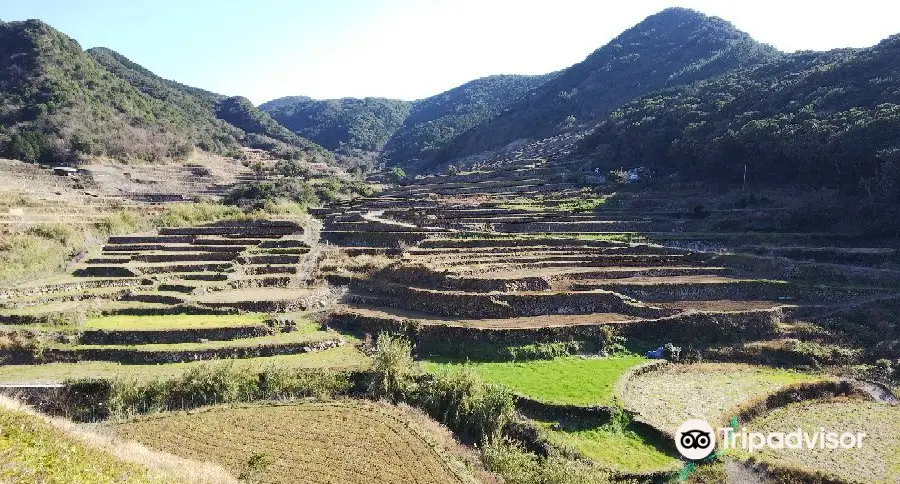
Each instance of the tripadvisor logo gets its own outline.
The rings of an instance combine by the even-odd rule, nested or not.
[[[711,426],[706,422],[702,420],[695,419],[684,422],[677,430],[675,436],[675,445],[680,454],[687,459],[692,460],[700,460],[705,458],[711,454],[715,448],[715,433]]]
[[[711,455],[716,447],[716,439],[717,433],[721,438],[721,446],[723,450],[740,448],[751,453],[765,448],[774,449],[843,449],[860,448],[868,434],[861,432],[856,433],[846,432],[841,433],[828,431],[823,427],[811,433],[799,428],[791,432],[774,432],[766,433],[749,431],[745,428],[737,429],[737,419],[733,418],[731,427],[718,428],[718,433],[704,420],[688,420],[679,427],[675,435],[675,445],[680,454],[687,459],[695,461],[704,459]]]

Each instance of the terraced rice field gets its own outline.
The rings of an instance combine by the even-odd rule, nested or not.
[[[248,326],[257,326],[263,324],[268,315],[248,313],[247,314],[211,315],[193,315],[189,314],[148,316],[124,315],[97,317],[89,319],[81,325],[84,329],[99,330],[155,330],[201,328],[241,327]]]
[[[680,468],[681,464],[674,453],[666,448],[659,438],[635,428],[613,429],[606,425],[598,426],[588,421],[573,419],[562,419],[562,421],[545,421],[540,419],[535,422],[542,428],[549,442],[560,447],[575,449],[580,455],[614,471],[635,475],[676,470]]]
[[[516,362],[471,362],[467,363],[475,372],[485,380],[506,385],[517,393],[539,401],[556,404],[582,406],[610,405],[613,399],[615,383],[626,370],[647,361],[640,357],[615,357],[593,358],[568,357],[559,359]],[[437,360],[433,360],[422,365],[427,369],[433,371],[456,367],[460,364]]]
[[[409,334],[426,369],[434,372],[459,362],[437,359],[441,349],[574,342],[596,349],[616,335],[636,347],[682,346],[684,354],[744,362],[672,365],[623,380],[642,357],[565,357],[547,361],[471,362],[477,374],[540,402],[580,406],[610,405],[617,397],[651,429],[616,431],[590,423],[548,419],[537,421],[552,444],[569,448],[621,474],[631,475],[671,468],[673,458],[656,442],[690,416],[718,422],[743,403],[793,384],[821,380],[824,376],[772,369],[768,364],[822,366],[792,343],[798,315],[808,321],[854,304],[898,293],[900,278],[890,247],[858,247],[842,234],[780,233],[768,224],[783,208],[776,205],[745,209],[726,201],[698,216],[694,208],[710,203],[704,188],[686,188],[676,194],[651,189],[609,191],[577,181],[586,174],[545,145],[534,147],[538,159],[520,155],[461,174],[424,176],[367,197],[310,210],[322,222],[321,233],[290,220],[231,222],[115,237],[75,265],[71,275],[0,290],[0,331],[41,331],[50,336],[40,347],[41,358],[0,367],[0,383],[59,382],[70,378],[173,375],[200,363],[193,360],[227,358],[237,366],[353,369],[368,368],[371,360],[353,346],[386,331]],[[212,457],[237,474],[253,471],[261,482],[303,481],[458,482],[441,457],[387,407],[342,403],[313,406],[219,409],[141,420],[120,428],[164,448]],[[253,455],[249,442],[272,449],[273,455]],[[874,362],[874,348],[855,352]]]
[[[779,467],[800,469],[809,474],[821,473],[830,477],[850,482],[886,484],[900,482],[900,406],[862,400],[841,399],[828,401],[810,401],[793,404],[773,410],[769,413],[748,423],[747,428],[761,432],[792,432],[799,428],[812,434],[823,427],[830,432],[867,433],[861,447],[831,449],[827,448],[801,449],[765,449],[753,453],[737,452],[740,457],[749,458]]]
[[[204,365],[231,364],[237,369],[264,369],[270,367],[290,369],[319,369],[326,368],[349,371],[369,368],[371,360],[354,347],[349,345],[321,351],[309,353],[228,360],[181,362],[164,364],[123,364],[105,361],[88,361],[76,363],[53,363],[29,365],[0,365],[0,385],[55,384],[61,384],[69,380],[130,378],[153,379],[174,377],[193,367]]]
[[[367,483],[377,482],[402,484],[467,483],[463,465],[453,459],[434,437],[410,422],[410,418],[394,407],[368,403],[334,402],[275,406],[267,405],[232,408],[215,407],[193,412],[150,417],[115,426],[117,434],[144,443],[152,448],[173,453],[182,457],[210,460],[223,466],[233,474],[260,483]]]
[[[638,414],[640,419],[672,435],[681,423],[692,418],[725,423],[731,417],[730,412],[743,403],[774,392],[789,385],[822,380],[821,376],[740,364],[669,365],[644,373],[622,382],[620,392],[621,399],[626,408]]]

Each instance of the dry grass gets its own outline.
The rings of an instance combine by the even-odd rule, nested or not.
[[[10,478],[15,482],[23,482],[27,479],[44,483],[94,482],[231,483],[239,482],[220,467],[209,463],[190,460],[151,450],[135,442],[122,439],[93,427],[81,426],[65,420],[38,414],[16,401],[5,397],[0,397],[0,412],[9,423],[18,423],[19,439],[8,443],[0,453],[4,458],[0,468],[0,480],[6,482]],[[23,445],[25,452],[16,452],[16,448]],[[5,432],[1,441],[7,440]],[[28,464],[36,465],[32,470]],[[16,456],[23,460],[17,462]]]
[[[385,255],[375,254],[363,254],[352,256],[348,255],[345,251],[338,249],[326,251],[324,260],[320,264],[320,269],[326,272],[359,274],[364,275],[370,274],[376,271],[383,269],[395,261],[395,260]]]
[[[820,380],[822,377],[750,365],[734,364],[705,364],[683,365],[670,364],[634,377],[619,384],[622,402],[628,409],[639,413],[641,419],[663,431],[672,434],[686,420],[693,418],[704,419],[712,423],[724,421],[729,417],[728,413],[743,403],[758,397],[769,394],[790,384]]]
[[[900,407],[872,401],[845,399],[835,399],[803,402],[775,409],[761,418],[755,419],[747,424],[749,430],[763,432],[791,432],[799,428],[811,433],[823,427],[830,432],[863,432],[867,434],[861,448],[843,449],[765,449],[751,454],[754,459],[774,467],[788,470],[795,469],[811,474],[820,473],[849,482],[870,483],[900,483]],[[736,452],[740,457],[749,458],[749,454]]]

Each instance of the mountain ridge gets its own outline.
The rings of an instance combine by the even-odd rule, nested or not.
[[[260,121],[257,131],[249,133],[217,117],[214,111],[215,105],[230,98],[165,80],[109,49],[98,48],[85,51],[76,41],[42,21],[32,20],[0,23],[0,155],[32,162],[74,164],[88,158],[135,159],[150,161],[185,158],[196,148],[238,157],[240,146],[261,147],[280,157],[302,157],[320,160],[333,159],[329,152],[281,127],[250,104],[240,104],[248,116]]]
[[[675,7],[664,10],[648,17],[596,50],[582,61],[562,71],[552,80],[530,91],[501,114],[490,119],[459,137],[440,157],[443,161],[500,147],[521,138],[537,139],[550,136],[575,126],[589,126],[600,122],[610,111],[636,97],[673,85],[688,84],[697,80],[715,76],[744,65],[759,63],[781,55],[775,48],[758,42],[723,19],[706,15],[693,10]]]
[[[554,74],[539,76],[495,75],[474,80],[444,92],[418,100],[410,101],[374,97],[319,100],[306,96],[290,96],[279,98],[260,104],[260,109],[270,114],[274,119],[294,132],[309,138],[330,149],[349,154],[355,151],[378,152],[382,163],[410,166],[407,160],[425,158],[443,148],[452,138],[493,115],[527,90]]]

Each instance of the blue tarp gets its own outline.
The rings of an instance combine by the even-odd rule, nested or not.
[[[649,351],[645,354],[646,357],[652,359],[662,359],[664,351],[663,347],[660,347],[655,350]]]

